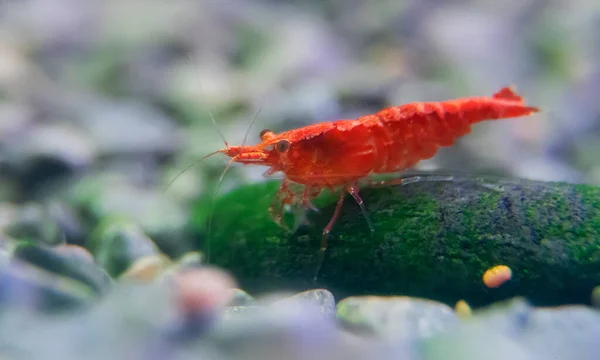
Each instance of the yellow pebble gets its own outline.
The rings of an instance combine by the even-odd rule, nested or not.
[[[170,264],[170,259],[165,255],[159,254],[161,255],[151,255],[137,259],[127,270],[121,277],[123,279],[130,279],[144,282],[151,281],[158,277]]]
[[[456,313],[459,318],[467,318],[471,317],[472,313],[472,311],[470,307],[466,301],[464,300],[460,300],[456,303],[455,307],[455,311]]]
[[[490,288],[496,288],[500,286],[507,281],[511,279],[512,275],[512,270],[508,266],[504,265],[499,265],[491,268],[486,271],[483,276],[483,281],[486,286]]]
[[[591,298],[591,302],[594,307],[600,308],[600,286],[596,286],[592,291]]]

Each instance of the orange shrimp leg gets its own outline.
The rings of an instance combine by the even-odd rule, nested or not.
[[[346,194],[344,190],[340,192],[340,197],[337,203],[333,214],[329,222],[325,227],[322,234],[321,249],[320,247],[321,252],[325,252],[327,248],[327,240],[329,234],[336,222],[339,217],[344,200]]]
[[[313,280],[316,282],[319,273],[323,262],[325,253],[328,247],[328,236],[340,215],[346,193],[346,191],[340,191],[340,197],[337,203],[333,214],[329,222],[325,227],[322,234],[321,244],[318,263],[317,271]],[[346,189],[353,197],[359,206],[363,214],[372,233],[375,231],[363,201],[359,194],[357,186],[353,185]]]
[[[283,221],[283,211],[285,205],[295,205],[299,203],[305,209],[309,209],[315,211],[319,211],[311,201],[320,194],[322,188],[313,186],[303,186],[304,188],[303,192],[292,191],[289,180],[284,179],[276,196],[269,209],[269,212],[275,223],[276,223],[287,231],[295,232],[301,223],[306,222],[305,216],[297,216],[294,226],[290,229]]]
[[[318,196],[321,192],[321,188],[319,187],[306,186],[303,194],[302,203],[303,207],[312,210],[319,213],[319,209],[312,203],[312,200]]]
[[[346,193],[345,191],[340,191],[340,197],[338,201],[333,214],[329,222],[325,227],[322,234],[321,244],[318,261],[317,268],[314,277],[314,282],[316,282],[322,266],[324,259],[325,254],[328,246],[328,236],[335,223],[339,217]]]
[[[295,214],[295,222],[293,227],[290,231],[293,233],[296,232],[300,225],[304,224],[308,225],[310,223],[306,215],[308,209],[317,212],[320,210],[312,203],[312,200],[320,194],[322,189],[320,187],[310,186],[305,186],[302,196],[301,200],[298,201],[301,205],[297,210]]]
[[[286,204],[291,204],[295,195],[289,190],[288,181],[284,179],[281,184],[280,188],[277,193],[273,202],[269,208],[269,212],[274,222],[276,223],[284,229],[289,231],[290,230],[284,222],[283,219],[283,209]]]
[[[362,199],[359,195],[358,190],[358,188],[354,186],[349,186],[348,190],[355,200],[359,206],[362,212],[371,231],[373,233],[375,230],[369,217],[366,208]]]

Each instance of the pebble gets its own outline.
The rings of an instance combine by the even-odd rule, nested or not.
[[[455,307],[455,311],[458,317],[463,319],[470,318],[472,314],[472,311],[470,307],[467,302],[463,300],[459,300],[456,304]]]
[[[499,265],[491,268],[486,271],[483,276],[483,281],[485,285],[489,288],[497,288],[512,278],[512,270],[508,266],[504,265]]]
[[[176,296],[178,307],[182,313],[191,314],[214,312],[230,303],[235,294],[232,290],[238,288],[235,280],[227,273],[219,269],[207,268],[189,270],[177,274],[174,278],[176,286]]]
[[[363,296],[359,297],[351,297],[341,300],[337,307],[337,316],[343,327],[354,331],[374,333],[380,336],[397,339],[416,338],[425,338],[441,332],[457,323],[458,319],[453,309],[445,304],[424,299],[406,297],[402,296],[379,297],[373,296]]]
[[[136,259],[133,263],[120,277],[120,279],[126,279],[140,281],[151,281],[159,277],[171,264],[171,260],[166,255],[160,254],[151,255]]]
[[[314,290],[308,290],[282,300],[274,302],[271,306],[288,306],[294,304],[299,304],[309,306],[316,306],[324,317],[329,317],[334,318],[336,315],[336,309],[335,300],[333,294],[327,290],[323,289],[316,289]]]
[[[160,250],[136,223],[118,219],[108,219],[96,228],[93,233],[91,243],[91,247],[97,262],[113,277],[118,277],[125,271],[138,259],[153,255],[160,254]]]

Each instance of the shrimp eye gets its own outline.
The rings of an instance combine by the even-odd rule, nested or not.
[[[276,147],[277,151],[281,152],[285,152],[289,149],[291,144],[290,143],[288,140],[283,139],[278,142],[277,141]]]
[[[261,139],[262,140],[265,136],[266,134],[271,133],[272,133],[272,131],[268,129],[263,129],[260,133],[259,135]]]

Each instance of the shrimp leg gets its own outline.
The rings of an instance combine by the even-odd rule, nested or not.
[[[322,234],[321,245],[319,255],[317,270],[313,280],[316,281],[324,260],[324,256],[328,247],[328,237],[330,232],[340,216],[346,193],[346,191],[350,193],[359,206],[363,214],[372,233],[375,231],[363,201],[359,194],[357,185],[351,185],[344,191],[340,191],[340,197],[337,203],[333,214],[329,222],[325,227]]]
[[[316,282],[322,266],[324,259],[325,254],[328,246],[328,238],[329,234],[335,223],[339,217],[346,193],[345,191],[340,191],[340,197],[337,203],[333,214],[329,222],[325,227],[322,233],[321,244],[319,253],[318,258],[317,268],[314,277],[314,282]]]
[[[291,232],[295,233],[300,226],[304,224],[309,226],[310,222],[306,214],[310,210],[317,212],[320,210],[313,204],[312,200],[320,194],[322,190],[320,187],[312,186],[306,186],[302,194],[302,198],[296,202],[302,206],[298,206],[295,212],[295,222]]]
[[[291,204],[293,200],[294,195],[289,188],[288,180],[284,178],[273,202],[272,203],[269,208],[269,212],[274,222],[280,226],[284,229],[288,231],[290,230],[283,220],[283,209],[286,204]]]
[[[301,186],[305,189],[301,192],[297,189],[292,190],[290,180],[284,179],[281,184],[276,196],[269,209],[269,212],[274,222],[286,230],[291,232],[295,232],[301,223],[306,221],[305,216],[296,216],[296,220],[293,228],[290,229],[283,221],[283,212],[285,205],[290,205],[295,206],[299,204],[305,210],[307,209],[319,212],[317,207],[311,201],[318,196],[322,189],[316,186]],[[292,185],[301,185],[295,183]]]
[[[375,231],[375,230],[369,217],[365,206],[363,201],[358,192],[358,188],[355,186],[349,186],[348,190],[355,200],[359,206],[361,210],[372,233]]]

